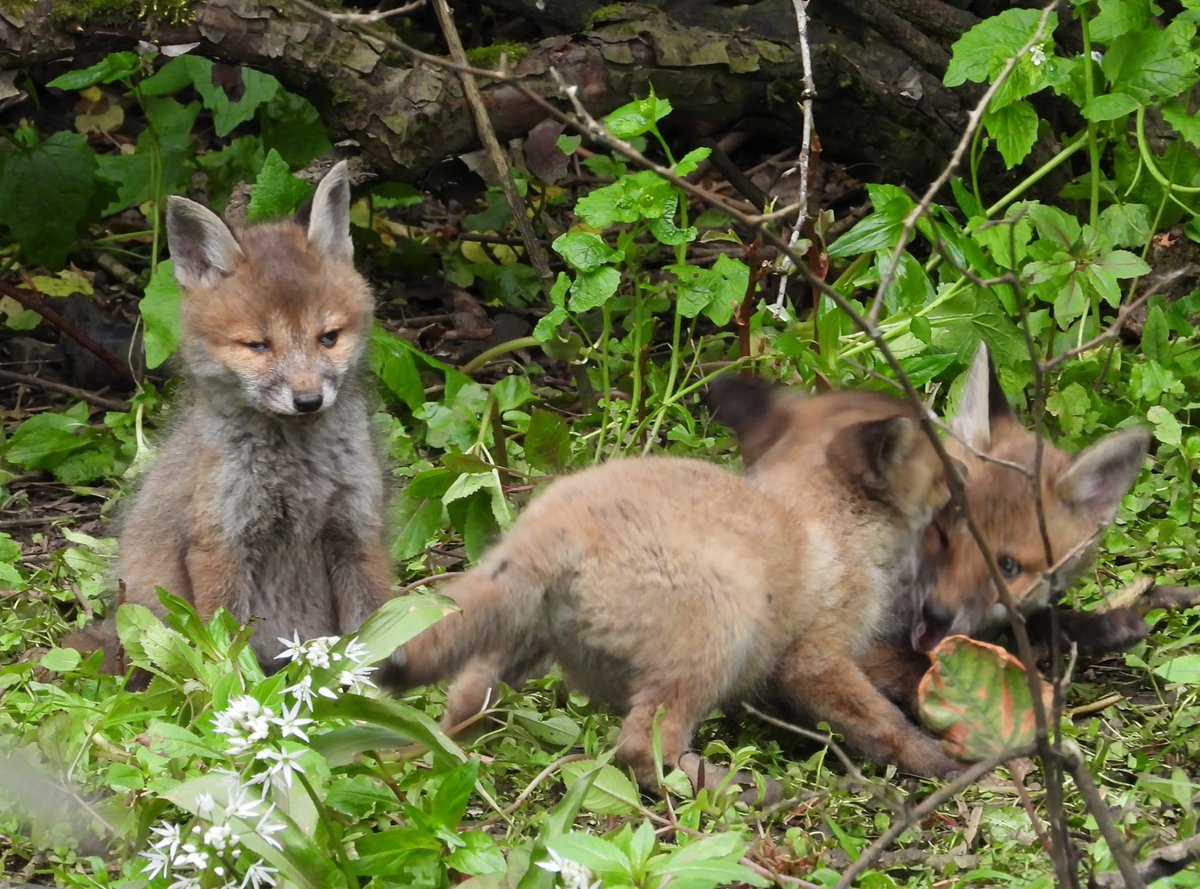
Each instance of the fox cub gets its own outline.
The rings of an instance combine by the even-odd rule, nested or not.
[[[453,675],[444,724],[453,727],[483,708],[501,680],[515,683],[552,657],[576,688],[626,714],[618,751],[645,789],[657,788],[652,739],[657,723],[663,760],[670,768],[687,751],[696,723],[721,703],[734,703],[760,691],[778,695],[789,707],[835,726],[861,752],[919,774],[941,774],[956,767],[934,739],[919,730],[865,678],[854,659],[876,634],[894,579],[912,558],[920,533],[949,497],[941,465],[906,404],[871,392],[841,392],[808,398],[743,382],[727,381],[713,395],[723,420],[734,428],[751,469],[748,478],[698,460],[667,457],[622,458],[555,481],[530,503],[504,538],[445,592],[461,608],[411,641],[396,656],[398,685],[409,688]]]
[[[383,539],[384,482],[369,430],[369,411],[361,377],[374,305],[367,283],[355,270],[349,230],[349,186],[345,161],[328,172],[316,190],[307,227],[291,220],[254,225],[234,233],[209,209],[181,197],[170,197],[166,214],[168,242],[182,292],[180,350],[188,385],[179,417],[126,513],[119,537],[119,573],[129,601],[161,612],[156,586],[190,601],[204,620],[224,606],[240,621],[259,619],[250,642],[260,662],[269,667],[279,647],[276,638],[298,633],[302,638],[351,632],[390,595],[390,568]],[[117,651],[112,621],[66,640],[83,649],[104,648],[109,668]]]
[[[967,379],[946,451],[965,465],[967,503],[1000,573],[1023,615],[1032,619],[1031,634],[1046,636],[1048,608],[1086,571],[1096,556],[1095,534],[1113,521],[1121,501],[1143,465],[1150,435],[1139,427],[1112,432],[1074,456],[1043,440],[1040,488],[1049,558],[1039,525],[1036,494],[1028,474],[1034,469],[1037,439],[1017,418],[998,383],[985,345],[981,343]],[[930,664],[925,653],[949,634],[991,637],[1008,625],[1008,617],[991,582],[988,566],[964,523],[947,522],[944,515],[926,531],[922,553],[923,568],[935,581],[919,589],[915,600],[907,589],[896,592],[892,630],[864,655],[863,668],[895,699],[914,706],[917,682]],[[1060,628],[1086,652],[1123,650],[1144,636],[1147,628],[1134,607],[1102,612],[1085,612],[1059,608]],[[1052,590],[1045,576],[1056,565],[1055,586]]]

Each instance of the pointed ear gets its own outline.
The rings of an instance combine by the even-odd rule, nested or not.
[[[906,417],[898,416],[862,424],[854,431],[866,455],[866,470],[863,474],[863,480],[870,487],[881,490],[890,486],[894,474],[912,452],[918,432],[913,421]]]
[[[1055,483],[1055,490],[1069,506],[1105,525],[1113,521],[1121,499],[1129,489],[1139,473],[1147,453],[1150,439],[1148,432],[1139,428],[1131,428],[1109,434],[1078,454]]]
[[[733,429],[738,441],[738,448],[745,466],[752,466],[783,436],[788,426],[788,418],[779,405],[780,389],[746,377],[724,376],[711,381],[704,400],[716,421]]]
[[[964,386],[958,412],[951,426],[952,432],[972,450],[978,453],[985,453],[990,449],[992,441],[992,428],[996,420],[1013,416],[1011,407],[999,383],[985,342],[980,341]]]
[[[309,244],[325,259],[335,262],[353,263],[353,246],[351,241],[349,213],[350,193],[347,162],[343,160],[337,163],[325,176],[318,185],[311,205],[307,234]]]
[[[189,289],[215,286],[218,281],[232,273],[244,259],[243,252],[227,225],[212,211],[195,202],[179,196],[173,196],[168,199],[166,214],[167,236],[176,279],[182,288]]]

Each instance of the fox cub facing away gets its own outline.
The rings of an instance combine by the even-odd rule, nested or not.
[[[398,685],[410,687],[453,676],[444,724],[452,727],[481,710],[501,680],[514,682],[552,657],[577,689],[626,713],[618,752],[647,790],[657,787],[652,742],[657,708],[663,761],[672,767],[687,750],[696,723],[715,707],[766,691],[813,719],[826,719],[863,753],[919,774],[941,774],[955,767],[936,740],[920,731],[866,679],[854,660],[876,631],[894,579],[913,556],[921,531],[949,497],[941,465],[906,404],[867,392],[839,392],[811,398],[731,380],[714,394],[722,421],[734,427],[751,472],[748,478],[701,461],[661,456],[615,460],[556,481],[532,501],[502,541],[445,592],[461,608],[411,641],[395,657]]]
[[[176,423],[126,513],[119,537],[119,576],[126,587],[126,600],[161,612],[156,586],[189,600],[205,620],[223,605],[240,621],[260,618],[251,641],[259,661],[268,666],[279,648],[276,638],[297,633],[303,638],[351,632],[390,595],[390,568],[383,540],[384,483],[369,432],[369,416],[361,375],[374,304],[367,284],[355,270],[349,230],[349,185],[344,161],[329,171],[316,190],[307,227],[290,220],[256,225],[234,233],[210,210],[186,199],[172,196],[167,207],[167,232],[177,280],[182,290],[181,351],[187,378],[186,399]],[[110,668],[117,649],[111,622],[82,632],[65,643],[86,649],[104,647]]]

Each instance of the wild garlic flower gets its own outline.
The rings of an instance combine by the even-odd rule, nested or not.
[[[558,874],[557,884],[565,889],[599,889],[602,880],[598,879],[594,882],[590,882],[593,875],[589,868],[584,865],[561,856],[552,850],[548,850],[550,860],[537,862],[537,866],[545,871]]]
[[[234,755],[242,753],[269,737],[275,721],[273,710],[262,705],[249,694],[232,698],[226,709],[217,713],[214,719],[214,732],[227,735],[229,752]]]

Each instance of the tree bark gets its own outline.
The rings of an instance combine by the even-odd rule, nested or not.
[[[50,16],[51,0],[38,0],[24,12],[0,9],[0,69],[23,68],[76,55],[134,48],[140,39],[163,45],[200,41],[199,53],[228,63],[252,66],[275,75],[288,89],[310,98],[335,136],[356,138],[375,167],[388,176],[417,180],[443,158],[475,149],[477,141],[456,73],[413,62],[378,40],[306,12],[285,0],[200,0],[191,7],[195,18],[186,24],[140,23],[126,16],[99,14],[81,26]],[[632,4],[605,7],[586,0],[546,0],[539,11],[534,0],[496,0],[491,5],[535,20],[539,27],[577,27],[575,31],[533,41],[511,67],[525,86],[548,98],[558,94],[549,69],[555,68],[594,114],[602,114],[652,88],[676,107],[668,126],[693,138],[735,127],[787,143],[799,139],[800,65],[791,0],[769,0],[732,10],[693,0],[666,3],[662,9]],[[860,0],[844,4],[812,4],[809,34],[818,91],[815,113],[825,155],[844,163],[867,165],[866,178],[921,182],[933,177],[950,152],[965,116],[961,95],[945,91],[939,80],[948,54],[939,35],[970,23],[970,14],[935,0]],[[483,84],[484,100],[501,139],[524,136],[545,114],[509,84]]]

